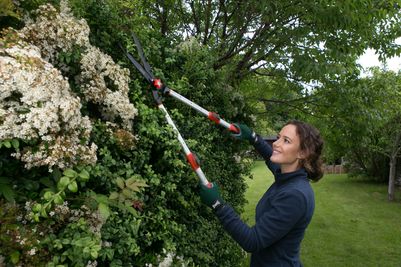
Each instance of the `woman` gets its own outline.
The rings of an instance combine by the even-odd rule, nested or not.
[[[318,131],[310,125],[299,121],[290,121],[282,129],[272,147],[245,125],[241,124],[236,125],[241,132],[234,137],[249,141],[265,160],[268,167],[274,175],[275,180],[256,206],[256,222],[254,226],[250,227],[244,223],[230,206],[224,203],[220,196],[218,186],[214,184],[210,187],[202,185],[200,194],[203,202],[214,209],[216,215],[221,222],[224,228],[244,250],[251,253],[251,266],[302,266],[300,259],[300,245],[307,227],[311,220],[314,209],[314,194],[309,181],[318,181],[323,175],[320,156],[323,148],[323,142]]]

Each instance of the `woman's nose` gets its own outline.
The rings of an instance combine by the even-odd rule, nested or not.
[[[273,145],[273,148],[277,147],[279,142],[279,139],[275,140],[277,141],[274,141],[272,145]]]

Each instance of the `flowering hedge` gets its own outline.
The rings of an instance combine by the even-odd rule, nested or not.
[[[114,59],[102,51],[111,52],[116,48],[109,46],[102,50],[95,46],[99,36],[90,34],[114,34],[95,27],[107,19],[112,23],[118,23],[115,9],[89,1],[85,4],[72,1],[71,5],[77,14],[86,13],[86,19],[75,17],[65,0],[58,5],[43,4],[31,12],[21,4],[17,14],[28,12],[22,28],[2,29],[0,42],[0,264],[20,266],[144,266],[178,264],[208,266],[237,266],[243,254],[237,245],[226,235],[209,210],[199,202],[196,177],[187,165],[171,128],[167,126],[162,115],[152,106],[142,79],[114,62],[125,61],[124,57]],[[241,175],[248,173],[249,167],[241,158],[242,147],[231,139],[227,132],[211,125],[181,104],[166,100],[174,118],[191,148],[202,158],[207,158],[202,166],[209,178],[222,186],[225,199],[239,209],[244,202],[243,195],[245,188]],[[182,67],[179,71],[171,64],[165,64],[166,71],[171,71],[169,75],[157,70],[160,76],[170,76],[171,86],[200,104],[232,118],[238,115],[243,107],[241,96],[234,93],[208,65],[212,56],[194,40],[187,40],[165,54],[166,62],[180,62]],[[122,43],[129,43],[129,39],[116,35]],[[97,12],[95,8],[102,8],[102,12]],[[153,41],[154,46],[163,44]]]

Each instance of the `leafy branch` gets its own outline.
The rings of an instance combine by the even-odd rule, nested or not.
[[[32,208],[32,213],[30,214],[34,221],[39,222],[40,217],[48,218],[48,213],[54,205],[62,205],[64,201],[66,195],[65,193],[67,189],[71,192],[75,193],[78,192],[78,182],[86,182],[89,180],[90,176],[87,170],[83,169],[79,172],[75,171],[72,169],[66,169],[63,173],[64,176],[61,177],[57,183],[57,187],[58,191],[54,193],[51,189],[46,191],[43,196],[43,199],[47,202],[43,203],[36,203]]]

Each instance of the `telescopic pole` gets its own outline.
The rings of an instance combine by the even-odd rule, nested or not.
[[[239,133],[239,131],[237,127],[233,124],[229,123],[220,117],[217,113],[213,112],[207,110],[190,100],[164,85],[159,79],[154,79],[153,84],[156,89],[160,90],[163,95],[169,95],[194,109],[200,113],[204,115],[210,120],[226,128],[230,131],[234,133]]]
[[[202,183],[207,186],[210,187],[211,185],[207,179],[200,166],[196,157],[194,153],[191,152],[176,126],[164,105],[160,103],[158,106],[159,109],[162,110],[169,125],[173,128],[177,135],[177,138],[179,142],[185,153],[187,160],[191,166],[194,172],[195,172]]]

